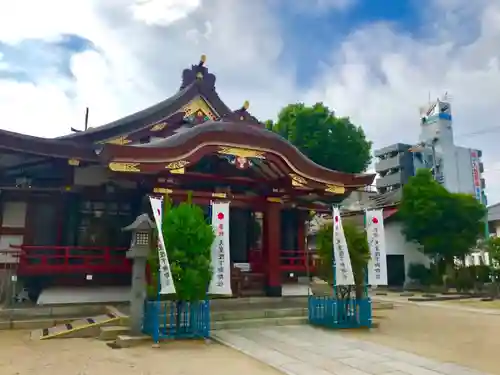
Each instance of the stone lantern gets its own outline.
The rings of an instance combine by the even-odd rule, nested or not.
[[[151,247],[152,231],[156,226],[150,219],[148,215],[144,213],[138,216],[132,224],[122,229],[124,231],[128,231],[132,232],[130,247],[126,254],[127,258],[132,259],[132,283],[130,297],[130,319],[131,333],[135,335],[141,334],[142,330],[142,325],[144,310],[144,303],[146,296],[146,289],[147,285],[145,271],[148,257]]]

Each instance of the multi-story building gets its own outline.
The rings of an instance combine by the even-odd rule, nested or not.
[[[484,168],[481,159],[482,151],[454,145],[454,141],[451,110],[451,104],[447,101],[438,99],[421,108],[421,125],[420,142],[415,149],[423,155],[423,165],[415,164],[415,169],[428,166],[430,161],[436,179],[443,184],[450,192],[471,193],[482,203],[486,204],[486,197],[484,193],[485,181],[481,176]]]
[[[486,205],[486,197],[484,193],[485,181],[482,175],[484,168],[481,161],[482,151],[460,146],[456,146],[454,142],[451,109],[449,101],[437,100],[420,109],[420,122],[421,130],[419,140],[415,145],[411,145],[399,143],[391,145],[375,151],[376,162],[375,169],[378,175],[376,183],[378,191],[382,194],[402,187],[415,172],[418,168],[430,168],[433,172],[436,180],[442,184],[451,192],[471,193],[480,201]]]
[[[376,162],[375,165],[375,170],[378,176],[376,183],[377,190],[382,194],[388,192],[396,190],[402,187],[414,173],[414,155],[410,150],[412,146],[407,144],[397,143],[375,151]]]

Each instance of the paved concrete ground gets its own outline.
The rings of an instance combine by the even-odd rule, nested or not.
[[[378,344],[345,337],[340,333],[304,325],[301,326],[275,327],[215,332],[215,336],[222,342],[280,370],[289,375],[464,375],[485,375],[487,374],[455,364],[441,362],[429,359],[406,352],[385,347]]]

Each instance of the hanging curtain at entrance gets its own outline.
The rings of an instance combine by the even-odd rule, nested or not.
[[[150,202],[156,226],[158,229],[158,244],[159,266],[160,294],[175,294],[176,292],[175,287],[172,276],[164,241],[162,230],[162,216],[163,200],[160,198],[150,197]]]
[[[213,270],[212,279],[207,293],[215,295],[232,295],[230,275],[230,253],[229,230],[229,202],[211,202],[212,221],[212,225],[215,232],[215,239],[212,246],[211,257],[211,262]]]
[[[333,250],[335,285],[355,285],[354,277],[349,253],[343,228],[339,209],[336,207],[333,208]]]
[[[371,258],[368,264],[368,284],[373,286],[382,285],[387,285],[388,281],[387,268],[387,263],[385,237],[383,210],[379,209],[377,210],[372,210],[366,211],[366,229]]]

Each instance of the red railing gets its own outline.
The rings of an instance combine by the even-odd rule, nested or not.
[[[11,245],[11,248],[21,250],[18,271],[18,275],[23,276],[32,276],[85,273],[92,274],[127,274],[131,273],[131,264],[125,255],[127,248],[105,247],[69,246],[49,246]]]
[[[307,257],[309,257],[309,271],[312,272],[315,268],[315,264],[313,254],[307,254],[303,251],[297,250],[280,250],[280,268],[282,272],[306,272],[308,268],[307,265]],[[266,262],[263,258],[263,253],[259,250],[252,250],[249,254],[249,262],[254,272],[264,272]]]

